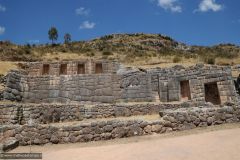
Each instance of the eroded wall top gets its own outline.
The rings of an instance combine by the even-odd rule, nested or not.
[[[117,61],[99,60],[79,60],[77,61],[71,61],[51,62],[33,62],[27,63],[25,68],[28,73],[29,76],[38,76],[53,75],[57,76],[62,75],[68,75],[87,74],[95,74],[108,73],[112,73],[112,74],[116,73],[119,68],[119,64]]]

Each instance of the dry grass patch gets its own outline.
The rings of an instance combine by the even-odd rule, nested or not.
[[[6,75],[8,71],[10,71],[12,69],[17,69],[18,67],[17,68],[17,63],[15,62],[1,61],[0,62],[0,74]]]
[[[42,56],[42,60],[45,61],[54,61],[58,60],[56,61],[71,60],[76,60],[87,59],[91,58],[96,59],[101,59],[102,57],[102,55],[100,53],[96,52],[95,51],[93,56],[90,55],[93,53],[86,53],[82,54],[76,53],[66,53],[60,52],[56,52],[54,53],[47,53]]]
[[[0,91],[3,91],[4,90],[4,86],[0,84]]]
[[[216,60],[216,64],[219,65],[233,65],[240,64],[240,57],[235,57],[237,58],[228,59],[230,58],[217,58]]]
[[[237,78],[239,76],[239,72],[237,71],[232,71],[232,77]]]
[[[132,63],[125,63],[126,66],[131,67],[139,67],[145,69],[160,67],[161,68],[169,68],[177,65],[181,65],[185,67],[193,66],[197,64],[202,62],[198,59],[195,59],[191,58],[187,59],[182,57],[180,62],[174,63],[173,61],[175,56],[165,56],[163,57],[157,57],[153,58],[153,57],[147,60],[144,60],[144,58],[138,58]]]

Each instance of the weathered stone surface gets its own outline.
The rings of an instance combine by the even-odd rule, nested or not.
[[[112,137],[115,138],[121,138],[126,137],[128,130],[127,128],[123,127],[116,127],[118,128],[114,128],[114,130],[112,132]]]
[[[59,140],[57,136],[53,135],[52,134],[50,141],[51,142],[55,144],[59,143]]]
[[[82,122],[66,123],[62,124],[56,123],[52,123],[48,125],[44,124],[40,121],[31,125],[28,124],[27,121],[33,117],[37,119],[38,115],[38,111],[42,113],[40,107],[43,105],[28,107],[21,104],[19,108],[11,105],[0,107],[2,113],[10,112],[12,115],[17,114],[14,118],[18,121],[21,114],[23,114],[21,121],[26,122],[22,124],[14,123],[5,123],[9,120],[4,120],[1,114],[0,119],[3,119],[1,122],[5,122],[0,127],[0,131],[3,135],[0,140],[4,140],[12,137],[19,141],[19,145],[28,145],[31,143],[36,145],[40,145],[50,143],[70,143],[94,141],[135,136],[158,133],[164,133],[182,130],[187,130],[199,127],[204,127],[212,125],[217,125],[227,123],[240,122],[240,107],[237,105],[233,106],[215,107],[204,106],[200,107],[186,107],[167,109],[170,105],[163,110],[160,111],[163,116],[158,118],[150,119],[146,120],[145,117],[140,116],[136,116],[136,118],[123,118],[119,117],[118,119],[88,120]],[[138,111],[143,114],[150,113],[156,113],[159,109],[159,105],[137,104],[134,109],[132,105],[120,106],[127,108],[129,112]],[[79,108],[74,105],[66,106],[62,108],[62,105],[49,105],[54,107],[50,108],[54,111],[61,110],[61,114],[65,116],[72,116],[71,112],[79,111]],[[95,112],[101,109],[104,114],[111,116],[115,114],[114,105],[99,105],[95,106],[92,106],[87,109]],[[146,109],[151,108],[151,112]],[[63,110],[67,113],[62,113]],[[90,116],[97,116],[93,114]],[[176,106],[181,106],[180,104]]]
[[[19,142],[16,138],[11,137],[11,138],[6,139],[2,144],[1,148],[2,146],[2,151],[6,151],[5,152],[16,148],[17,146],[18,148]]]
[[[163,126],[161,125],[153,125],[152,128],[152,132],[159,133],[161,130]]]
[[[106,132],[111,132],[113,129],[114,128],[110,125],[105,125],[107,126],[103,127],[103,131]]]
[[[2,104],[0,107],[0,124],[8,123],[17,124],[15,123],[22,124],[26,124],[31,119],[36,123],[45,124],[65,122],[72,121],[81,121],[87,119],[107,118],[120,117],[128,117],[134,115],[139,115],[158,114],[158,112],[164,109],[172,109],[181,107],[181,104],[147,104],[125,105],[103,104],[97,104],[90,107],[88,105],[60,104],[41,104],[37,105],[31,104],[18,104],[6,105]]]
[[[211,83],[216,83],[220,98],[219,102],[226,104],[230,104],[237,101],[239,97],[236,93],[233,80],[231,67],[225,66],[207,66],[197,65],[186,68],[177,66],[170,68],[140,69],[128,68],[121,65],[117,61],[100,60],[96,62],[92,60],[86,60],[82,61],[50,62],[48,74],[43,74],[44,63],[40,62],[30,63],[26,64],[27,67],[25,71],[12,71],[8,74],[5,87],[6,88],[3,94],[0,94],[0,99],[2,96],[6,99],[14,101],[19,101],[35,103],[59,103],[82,102],[84,101],[110,103],[117,102],[142,101],[146,102],[153,101],[169,102],[181,100],[181,90],[181,81],[189,81],[190,98],[189,96],[188,99],[194,102],[205,102],[205,100],[215,104],[214,100],[209,99],[210,95],[206,96],[204,85]],[[83,64],[86,68],[81,68],[84,70],[84,74],[79,74],[79,63]],[[66,70],[64,74],[60,74],[59,69],[67,64]],[[96,64],[101,65],[101,74],[95,74],[97,68]],[[132,114],[127,110],[125,110],[124,116],[129,116]],[[140,112],[134,110],[133,114],[138,116]],[[234,70],[239,70],[239,68],[232,68]],[[119,113],[117,110],[116,115],[121,115]]]
[[[127,135],[128,137],[132,136],[143,135],[143,131],[142,128],[137,125],[131,125],[133,126],[129,126]]]
[[[144,129],[145,132],[149,134],[150,133],[152,133],[152,127],[149,125],[147,125]]]

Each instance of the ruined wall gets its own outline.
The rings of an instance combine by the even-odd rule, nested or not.
[[[25,102],[31,102],[35,103],[50,102],[48,103],[56,102],[65,103],[85,101],[94,102],[100,102],[111,103],[115,101],[120,95],[119,78],[117,75],[109,74],[101,74],[95,75],[74,75],[54,76],[26,77],[27,87],[25,88],[23,100]]]
[[[16,133],[15,131],[16,127],[17,126],[12,125],[8,126],[10,125],[4,125],[2,126],[1,124],[0,129],[0,153],[6,152],[17,147],[19,143],[16,139],[15,137]]]
[[[117,138],[145,135],[156,133],[163,133],[191,129],[198,127],[202,127],[227,123],[239,122],[240,116],[240,108],[235,106],[235,107],[226,106],[222,108],[194,108],[180,109],[172,111],[166,111],[160,114],[163,116],[158,119],[152,120],[147,120],[139,118],[133,119],[134,120],[129,119],[103,120],[86,122],[82,123],[64,123],[60,125],[57,124],[45,125],[36,124],[32,126],[24,125],[15,125],[14,137],[18,140],[20,145],[26,145],[33,144],[38,145],[50,143],[71,143],[93,141],[103,140],[107,140]]]
[[[190,107],[190,104],[136,104],[132,105],[116,104],[97,104],[93,105],[61,104],[2,104],[0,107],[0,125],[7,124],[27,124],[31,120],[38,124],[54,123],[65,122],[76,121],[80,121],[88,119],[107,118],[126,117],[139,115],[143,115],[158,114],[159,111],[165,109],[171,109],[183,107]],[[195,106],[192,103],[191,106]]]
[[[231,71],[231,67],[213,66],[196,65],[188,68],[185,68],[181,66],[177,66],[172,68],[164,69],[159,68],[157,69],[149,70],[148,73],[152,75],[151,79],[152,83],[152,87],[153,91],[158,91],[161,101],[181,101],[180,81],[189,81],[190,90],[191,96],[191,101],[205,101],[205,93],[204,84],[216,82],[218,87],[221,103],[228,101],[236,101],[237,97],[232,77]]]
[[[83,74],[95,74],[96,64],[102,64],[102,73],[116,73],[119,67],[119,63],[115,61],[101,60],[95,60],[97,61],[89,60],[81,60],[77,61],[70,61],[52,62],[33,62],[26,64],[26,70],[30,76],[39,76],[43,75],[43,68],[44,64],[48,64],[49,66],[49,73],[46,75],[52,75],[59,76],[60,74],[61,63],[62,64],[66,64],[67,66],[67,75],[74,75],[78,74],[78,64],[83,64],[85,69],[85,73]]]
[[[8,80],[6,90],[5,88],[4,98],[10,100],[15,101],[15,100],[24,102],[37,103],[62,103],[87,102],[95,102],[112,103],[118,101],[122,101],[126,102],[133,101],[154,101],[151,88],[151,79],[150,75],[140,72],[128,74],[128,73],[119,75],[119,74],[104,73],[100,74],[92,74],[70,75],[65,75],[55,76],[51,75],[31,76],[14,72],[10,72],[8,76]]]
[[[7,80],[4,92],[3,93],[4,100],[5,99],[13,101],[22,101],[23,96],[26,85],[26,83],[27,83],[23,77],[27,74],[25,73],[27,72],[21,71],[12,70],[7,76]]]
[[[189,100],[196,102],[197,101],[207,101],[218,104],[229,101],[233,102],[237,101],[239,97],[236,92],[231,72],[232,72],[231,67],[211,66],[198,65],[186,68],[179,66],[163,69],[159,68],[147,70],[147,71],[129,68],[129,70],[126,68],[122,69],[118,66],[118,70],[113,69],[113,66],[109,67],[115,73],[88,74],[74,74],[77,72],[70,69],[71,64],[76,66],[75,62],[69,62],[68,66],[67,75],[41,75],[37,76],[33,73],[40,73],[39,71],[37,65],[30,65],[37,68],[36,72],[32,67],[30,75],[20,74],[14,72],[10,73],[4,94],[4,99],[36,103],[69,103],[86,101],[91,102],[101,102],[106,103],[121,102],[142,101],[146,102],[150,101],[163,102],[184,101]],[[217,85],[216,86],[215,90],[206,91],[207,88],[214,89],[214,87],[208,87],[207,84]],[[56,70],[59,69],[58,63],[50,65],[57,65]],[[218,100],[211,100],[215,97],[219,96]],[[210,91],[215,94],[207,95]],[[98,62],[88,61],[88,63],[96,63]],[[111,72],[108,68],[103,70]],[[209,95],[215,95],[209,98],[208,97]],[[114,62],[110,63],[106,62],[108,64],[114,64]],[[59,73],[54,71],[52,74]],[[53,70],[55,67],[49,67]],[[180,84],[184,84],[185,88]],[[30,76],[32,74],[35,76]],[[183,93],[183,91],[188,93]]]
[[[22,112],[22,108],[18,106],[20,106],[21,105],[13,104],[1,104],[0,107],[0,126],[4,124],[20,124],[21,118],[19,118],[23,116]]]
[[[6,139],[10,137],[14,137],[15,135],[15,128],[12,124],[12,126],[2,125],[4,126],[0,126],[0,136],[1,134],[0,139],[0,143],[4,141]]]
[[[7,80],[7,76],[0,74],[0,101],[3,100],[4,96],[3,96],[5,85],[6,87]]]
[[[121,75],[121,79],[120,82],[121,82],[120,86],[122,90],[122,93],[121,100],[125,102],[134,101],[154,101],[154,99],[151,86],[151,76],[148,74],[140,72],[130,72]]]
[[[239,75],[240,73],[240,65],[236,65],[231,67],[232,69],[232,75],[235,80]]]

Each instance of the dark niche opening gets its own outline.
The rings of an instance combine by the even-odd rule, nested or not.
[[[180,82],[181,96],[181,100],[191,100],[191,94],[190,89],[189,80],[185,80],[187,81],[182,81]]]
[[[76,73],[81,74],[85,74],[85,64],[78,64],[78,72]]]
[[[205,91],[205,98],[206,102],[210,102],[215,105],[217,105],[221,104],[221,102],[218,88],[217,83],[218,82],[215,82],[211,83],[207,83],[204,85]]]
[[[102,63],[96,63],[95,69],[95,73],[98,74],[103,73],[103,70]]]
[[[50,70],[50,65],[48,64],[43,64],[42,73],[42,75],[48,75]]]
[[[60,75],[67,75],[67,64],[61,64],[60,67]]]

